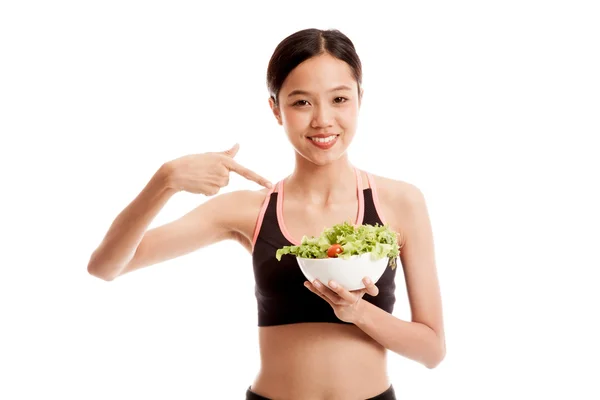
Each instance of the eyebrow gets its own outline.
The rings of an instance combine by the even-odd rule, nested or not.
[[[306,91],[300,90],[294,90],[288,94],[288,97],[291,97],[295,95],[309,95],[310,93]],[[352,90],[352,88],[346,85],[340,85],[330,90],[329,92],[331,92],[343,90]]]

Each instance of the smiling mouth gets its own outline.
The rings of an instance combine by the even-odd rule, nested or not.
[[[321,135],[313,137],[307,137],[307,141],[308,140],[316,147],[322,150],[327,150],[333,147],[337,142],[339,134],[333,134],[331,135]]]
[[[317,143],[329,143],[335,140],[339,135],[340,134],[331,134],[333,135],[325,136],[321,136],[309,137],[310,140]]]

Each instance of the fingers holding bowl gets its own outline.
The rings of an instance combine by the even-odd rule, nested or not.
[[[372,281],[369,277],[366,277],[362,279],[365,286],[365,289],[366,293],[372,296],[376,296],[379,294],[379,290],[377,286]]]
[[[306,281],[304,285],[306,287],[314,293],[318,295],[328,302],[332,305],[338,304],[340,299],[333,291],[324,285],[318,280],[312,281],[314,282]]]

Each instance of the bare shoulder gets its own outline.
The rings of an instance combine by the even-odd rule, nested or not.
[[[372,175],[374,179],[378,195],[382,206],[391,205],[396,209],[395,214],[406,206],[414,206],[414,205],[425,201],[423,191],[413,183],[406,181],[376,175]]]
[[[406,238],[406,227],[412,215],[425,207],[425,198],[421,189],[413,183],[405,181],[372,174],[376,188],[379,201],[379,211],[385,218],[385,222],[389,223],[392,229],[400,233],[402,243],[404,243]]]
[[[242,210],[258,206],[260,208],[270,189],[253,190],[237,190],[224,193],[213,198],[215,199],[219,198],[219,202],[231,206],[239,206]]]
[[[236,240],[246,248],[250,250],[256,223],[262,207],[267,199],[267,195],[271,192],[268,188],[257,190],[239,190],[230,192],[217,196],[219,199],[219,205],[223,210],[227,210],[230,217],[228,222],[232,235],[232,239]]]
[[[392,199],[396,201],[403,199],[406,200],[414,200],[423,194],[421,190],[414,184],[410,182],[372,174],[376,184],[379,196],[386,199]]]

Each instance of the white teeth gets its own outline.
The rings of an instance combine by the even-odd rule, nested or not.
[[[326,143],[330,142],[335,139],[337,135],[333,135],[326,138],[321,138],[313,137],[309,138],[314,141],[322,143]]]

